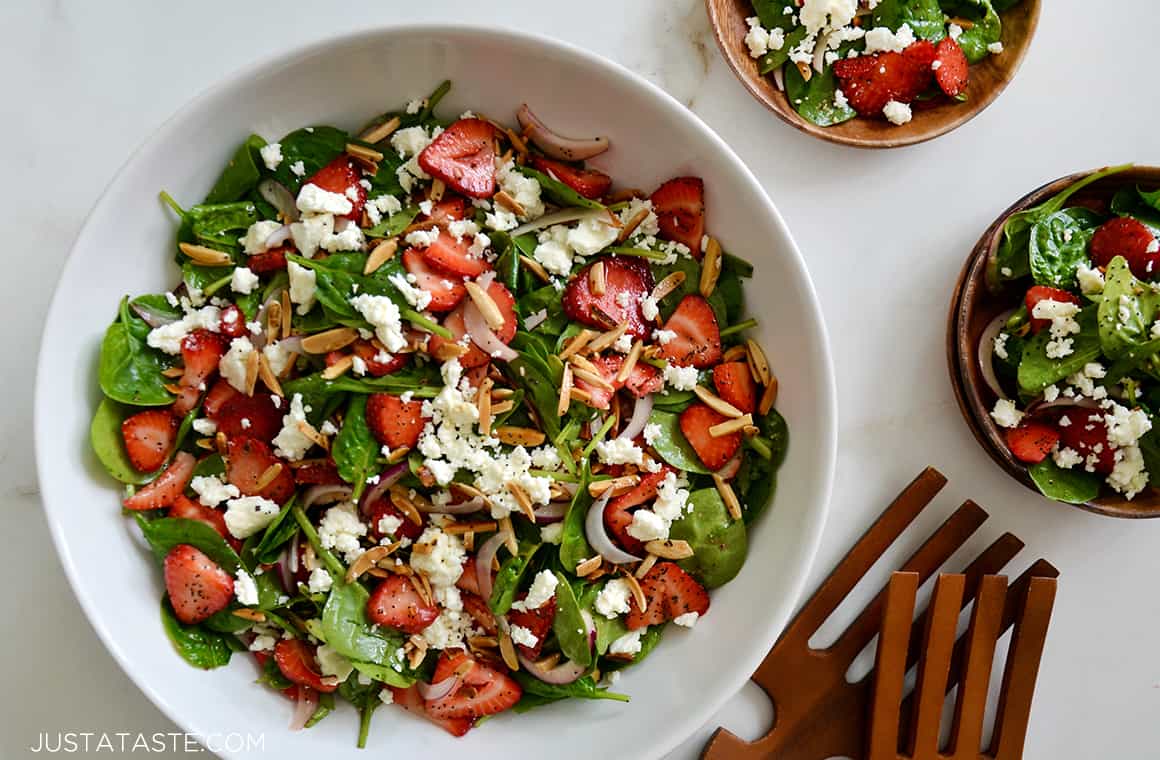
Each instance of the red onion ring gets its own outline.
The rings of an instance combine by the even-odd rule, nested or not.
[[[293,576],[295,571],[290,568],[291,556],[293,556],[295,566],[297,561],[296,553],[292,554],[294,551],[294,541],[281,551],[281,553],[276,564],[278,569],[280,582],[284,592],[289,594],[297,587]],[[295,532],[295,539],[297,538],[298,532]]]
[[[460,676],[453,675],[433,684],[429,684],[423,681],[419,681],[415,684],[420,695],[424,700],[431,701],[442,699],[452,693],[460,681]]]
[[[502,342],[488,326],[486,321],[473,302],[469,300],[465,303],[463,315],[465,324],[468,334],[473,342],[490,357],[501,359],[508,362],[518,358],[518,353]]]
[[[557,685],[563,685],[572,683],[580,678],[587,672],[588,668],[571,660],[567,660],[549,669],[528,658],[517,650],[517,657],[522,667],[526,669],[528,673],[537,679],[545,683]]]
[[[476,562],[475,567],[480,596],[484,600],[490,599],[493,588],[493,582],[491,572],[492,563],[500,546],[505,542],[506,534],[501,531],[489,538],[480,548],[476,555]],[[501,621],[502,616],[498,616]]]
[[[290,724],[290,730],[295,731],[303,729],[316,710],[319,702],[318,693],[308,686],[298,685],[294,711]]]
[[[740,468],[741,462],[741,449],[736,453],[715,474],[725,480],[729,480],[735,477]]]
[[[268,178],[261,181],[258,185],[258,190],[262,197],[279,211],[288,221],[298,221],[300,217],[295,198],[285,186],[273,179]]]
[[[289,552],[288,565],[289,570],[293,573],[297,573],[299,568],[300,532],[296,531],[291,539]]]
[[[1015,309],[1011,309],[998,315],[984,328],[979,341],[978,358],[979,365],[984,381],[996,396],[1001,399],[1006,398],[993,367],[994,341]]]
[[[608,212],[604,209],[574,208],[568,208],[547,214],[517,227],[509,232],[510,237],[514,238],[527,233],[555,225],[573,222],[595,217],[606,217]]]
[[[587,514],[585,524],[585,531],[589,544],[605,559],[614,564],[622,564],[639,561],[642,559],[617,548],[606,532],[603,519],[603,512],[612,494],[607,490],[602,496],[594,501]]]
[[[597,637],[597,630],[592,616],[587,609],[581,609],[581,616],[584,621],[589,640],[590,648],[595,652]]]
[[[594,138],[581,139],[564,137],[554,132],[535,116],[527,104],[523,104],[517,113],[517,119],[522,128],[527,132],[528,138],[548,156],[559,160],[568,161],[584,160],[600,154],[608,150],[610,146],[608,138],[603,136]]]
[[[371,505],[377,501],[405,474],[410,470],[406,460],[390,468],[380,475],[379,481],[364,493],[360,501],[360,511],[365,514]]]
[[[524,321],[526,329],[533,330],[541,324],[547,319],[547,313],[546,309],[542,309],[528,316]]]
[[[440,506],[434,506],[428,511],[425,504],[416,504],[416,508],[420,511],[438,514],[465,515],[472,514],[481,510],[485,507],[486,503],[482,497],[476,497],[462,502]]]
[[[1025,414],[1030,415],[1040,412],[1053,409],[1075,407],[1073,408],[1095,409],[1097,410],[1101,408],[1099,404],[1096,400],[1087,397],[1075,398],[1064,398],[1062,397],[1050,402],[1043,401],[1039,402],[1032,402],[1025,411]]]
[[[302,505],[303,511],[307,510],[316,503],[329,503],[349,497],[354,492],[350,486],[331,484],[310,486],[303,494]]]
[[[774,81],[779,91],[784,92],[785,90],[784,75],[784,65],[775,69],[773,72]]]
[[[170,324],[179,320],[170,314],[165,314],[155,311],[149,307],[142,304],[131,303],[130,308],[147,324],[152,328],[156,328]]]
[[[618,439],[633,440],[642,433],[653,410],[654,402],[653,395],[649,394],[636,399],[632,415],[626,426],[617,437]]]
[[[552,502],[534,510],[534,514],[537,524],[556,522],[562,519],[565,515],[569,506],[568,502]]]

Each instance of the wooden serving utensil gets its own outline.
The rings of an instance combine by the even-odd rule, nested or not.
[[[851,684],[845,674],[856,657],[878,632],[887,601],[887,589],[881,590],[831,646],[821,651],[809,647],[809,639],[879,559],[946,484],[946,478],[934,468],[927,468],[902,492],[865,533],[795,617],[752,677],[774,702],[775,722],[768,734],[750,743],[719,727],[701,754],[707,760],[746,760],[752,758],[776,758],[780,760],[822,760],[840,755],[858,760],[865,759],[872,677]],[[931,576],[989,518],[985,511],[969,500],[960,506],[900,568],[914,576],[916,587]],[[963,606],[977,594],[985,577],[999,572],[1025,545],[1011,533],[1004,533],[963,569]],[[1015,622],[1019,604],[1035,578],[1055,578],[1059,571],[1040,558],[1013,583],[999,616],[996,638]],[[922,652],[919,637],[911,635],[905,657],[907,668],[918,661]],[[929,609],[911,626],[914,631],[926,630]],[[956,645],[953,663],[962,658],[962,644]],[[957,669],[946,685],[951,688],[958,682]]]

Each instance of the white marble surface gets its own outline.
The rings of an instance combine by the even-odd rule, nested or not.
[[[606,55],[666,88],[716,129],[754,170],[789,223],[808,261],[832,334],[841,412],[839,465],[831,519],[813,579],[819,581],[893,493],[929,462],[952,479],[939,503],[947,510],[969,495],[994,515],[967,548],[976,551],[1006,529],[1029,541],[1016,572],[1037,556],[1049,557],[1064,573],[1028,738],[1028,759],[1160,756],[1160,663],[1154,643],[1160,620],[1154,577],[1160,570],[1160,523],[1122,523],[1047,503],[1003,476],[973,441],[954,404],[945,373],[943,335],[947,298],[961,262],[981,231],[1008,203],[1042,182],[1075,170],[1124,161],[1159,164],[1152,31],[1155,5],[1147,0],[1116,0],[1116,13],[1094,13],[1090,1],[1052,0],[1021,74],[995,106],[959,131],[930,144],[888,152],[858,152],[811,140],[775,120],[744,93],[717,54],[701,0],[588,0],[584,4],[445,1],[409,4],[380,2],[182,3],[4,0],[0,17],[7,38],[0,50],[0,70],[7,72],[0,142],[8,152],[0,195],[6,233],[7,292],[2,305],[9,359],[1,363],[0,472],[6,519],[0,568],[7,594],[0,629],[6,698],[0,711],[0,757],[21,757],[41,730],[166,731],[172,727],[117,668],[86,624],[56,561],[40,507],[30,445],[32,373],[42,317],[73,237],[104,184],[137,144],[183,102],[227,73],[276,50],[345,29],[406,22],[446,20],[515,27],[565,39]],[[758,690],[748,686],[715,720],[751,738],[763,730],[771,712]],[[713,726],[706,726],[673,757],[693,758]],[[929,514],[926,529],[942,518]]]

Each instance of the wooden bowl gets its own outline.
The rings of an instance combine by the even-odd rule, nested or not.
[[[920,143],[950,132],[970,120],[992,103],[1014,77],[1029,47],[1037,25],[1040,11],[1040,0],[1025,0],[1002,14],[1004,51],[971,67],[967,102],[944,102],[929,108],[915,108],[913,121],[897,127],[883,119],[858,118],[830,127],[821,127],[806,120],[796,112],[783,92],[779,91],[771,76],[760,74],[757,59],[752,58],[744,41],[748,28],[745,18],[756,15],[749,0],[706,0],[707,9],[717,42],[734,73],[752,95],[784,121],[803,132],[827,141],[862,148],[892,148]]]
[[[1039,493],[1024,464],[1015,459],[1008,449],[1002,429],[997,426],[989,414],[997,398],[982,377],[978,349],[982,333],[994,318],[1019,302],[1026,289],[1025,280],[994,292],[988,285],[986,274],[988,259],[1000,242],[1003,224],[1011,214],[1035,206],[1091,173],[1081,172],[1051,182],[1033,191],[1013,204],[990,226],[977,243],[962,269],[951,298],[947,335],[947,357],[952,386],[961,412],[975,437],[995,462],[1019,482]],[[1106,213],[1111,196],[1121,187],[1139,185],[1160,187],[1160,167],[1138,167],[1103,179],[1083,189],[1069,200],[1067,206],[1084,206]],[[1131,501],[1115,494],[1105,495],[1091,502],[1075,506],[1102,515],[1124,518],[1160,518],[1160,490],[1151,485]]]

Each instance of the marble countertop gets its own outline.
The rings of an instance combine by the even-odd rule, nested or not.
[[[945,509],[905,535],[899,553],[912,549],[949,509],[970,496],[993,515],[961,553],[976,552],[1005,530],[1028,541],[1014,572],[1042,555],[1062,569],[1062,579],[1030,727],[1027,758],[1145,757],[1159,753],[1160,663],[1154,644],[1160,621],[1154,574],[1160,574],[1160,521],[1129,524],[1046,502],[1004,476],[974,442],[955,406],[946,375],[943,335],[948,298],[962,261],[983,229],[1012,201],[1047,180],[1081,169],[1127,161],[1160,165],[1152,31],[1155,5],[1147,0],[1116,0],[1114,13],[1093,12],[1092,2],[1054,0],[1044,12],[1037,38],[1018,78],[990,109],[956,132],[925,146],[863,153],[816,141],[779,122],[748,96],[726,68],[711,37],[702,0],[590,0],[582,4],[449,0],[409,5],[351,0],[341,3],[174,3],[7,0],[0,9],[0,26],[9,30],[0,60],[8,73],[0,140],[9,152],[0,197],[9,237],[7,295],[1,308],[10,330],[0,381],[8,396],[1,409],[0,474],[7,520],[0,572],[6,579],[6,614],[0,616],[1,664],[10,696],[0,714],[0,756],[23,755],[41,731],[164,731],[175,730],[118,669],[87,625],[55,558],[39,502],[30,436],[33,376],[40,324],[72,240],[98,194],[136,145],[191,96],[241,66],[278,50],[342,30],[415,21],[453,21],[513,27],[571,41],[617,61],[668,90],[720,133],[752,168],[790,225],[817,285],[832,339],[841,413],[838,466],[831,517],[810,586],[816,585],[891,497],[925,465],[934,464],[951,480],[938,502]],[[694,758],[713,727],[722,724],[749,738],[763,732],[772,714],[761,692],[750,684],[672,758]],[[843,606],[818,643],[854,613]]]

